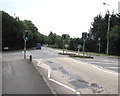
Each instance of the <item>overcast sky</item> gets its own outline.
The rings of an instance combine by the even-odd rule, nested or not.
[[[84,32],[89,32],[90,26],[91,26],[91,22],[93,22],[93,18],[99,14],[100,13],[104,16],[108,8],[111,11],[109,12],[115,11],[113,12],[118,13],[118,1],[120,1],[120,0],[0,0],[0,10],[2,10],[6,12],[12,16],[15,14],[22,20],[27,19],[27,20],[31,20],[37,27],[40,33],[47,35],[51,32],[50,31],[59,35],[65,34],[69,34],[72,37],[81,37],[83,31]],[[104,2],[109,4],[111,6],[103,5],[103,4]]]

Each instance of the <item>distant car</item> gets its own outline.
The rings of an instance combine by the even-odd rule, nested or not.
[[[41,44],[39,43],[36,44],[36,49],[41,49]]]

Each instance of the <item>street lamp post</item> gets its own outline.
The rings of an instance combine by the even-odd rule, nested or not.
[[[107,49],[106,52],[108,56],[109,53],[109,36],[110,24],[110,18],[109,9],[108,12],[108,28],[107,41]],[[102,3],[105,5],[110,6],[110,5],[106,3]]]
[[[107,56],[109,53],[109,36],[110,24],[110,17],[108,15],[108,28],[107,41]]]

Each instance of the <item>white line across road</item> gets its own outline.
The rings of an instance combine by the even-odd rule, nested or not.
[[[105,71],[103,72],[111,73],[117,75],[119,74],[113,71],[107,70],[106,71],[103,67],[99,67],[95,65],[92,65],[92,66],[100,71]]]
[[[53,55],[57,55],[55,53],[44,50],[43,52],[48,53]]]
[[[46,67],[44,67],[40,65],[41,61],[36,59],[33,60],[36,60],[38,62],[37,65],[38,66],[44,68],[48,70],[48,76],[47,76],[49,80],[55,83],[68,89],[76,93],[77,96],[80,96],[80,92],[79,92],[76,90],[64,84],[62,84],[62,83],[55,80],[51,78],[51,69]]]
[[[115,69],[120,69],[120,68],[116,67],[105,67],[103,68]]]
[[[105,68],[109,68],[114,69],[112,68],[117,69],[117,68],[120,69],[117,67],[103,67],[96,65],[92,65],[91,63],[92,66],[100,71],[105,71],[103,72],[111,73],[117,75],[119,74],[115,72],[110,70],[106,70]],[[78,60],[74,60],[76,62],[80,62]],[[89,64],[89,62],[85,62],[85,63]],[[83,62],[85,61],[81,61]]]

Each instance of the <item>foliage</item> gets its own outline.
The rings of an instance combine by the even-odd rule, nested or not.
[[[118,45],[119,45],[118,43],[120,31],[117,30],[120,28],[120,15],[118,14],[113,14],[115,13],[109,14],[108,13],[110,12],[106,13],[105,17],[102,17],[100,14],[95,17],[94,20],[91,25],[93,26],[90,28],[90,35],[94,37],[92,39],[95,41],[97,41],[96,44],[96,46],[94,46],[95,52],[99,52],[95,49],[98,47],[98,38],[101,38],[101,42],[100,40],[101,46],[101,51],[102,53],[106,53],[107,39],[108,37],[110,41],[109,44],[109,54],[113,54],[116,55],[114,54],[118,55],[118,49],[119,51]],[[110,29],[108,34],[108,32],[108,16],[110,19]]]
[[[120,55],[119,51],[120,52],[119,50],[120,50],[120,49],[119,49],[120,47],[119,43],[120,39],[119,35],[120,37],[120,26],[117,25],[113,27],[109,34],[110,44],[109,43],[110,47],[109,51],[110,49],[110,54],[113,54]],[[113,41],[114,41],[114,42],[113,43]]]
[[[24,33],[22,33],[25,28],[25,26],[24,26],[22,21],[16,21],[16,19],[12,18],[14,17],[8,16],[10,15],[2,11],[2,46],[4,47],[8,46],[11,50],[14,49],[24,48],[23,47],[23,36],[22,38],[23,34]]]
[[[63,41],[63,37],[56,34],[51,31],[50,30],[50,34],[47,36],[44,35],[39,32],[37,27],[29,20],[23,20],[23,21],[17,18],[14,18],[7,13],[3,12],[5,11],[0,11],[1,14],[2,12],[2,47],[7,47],[7,45],[10,49],[11,50],[23,49],[24,45],[23,33],[25,29],[28,29],[29,33],[29,39],[27,42],[27,48],[35,47],[37,43],[45,44],[49,44],[50,47],[59,48],[63,49],[63,42],[64,40],[64,45],[69,45],[69,50],[77,50],[77,46],[78,44],[83,45],[83,41],[82,38],[70,38],[70,37],[67,33],[65,38]],[[100,43],[101,53],[106,53],[107,39],[108,37],[110,42],[109,45],[109,54],[120,55],[119,53],[120,51],[119,52],[120,30],[120,14],[107,14],[110,12],[107,12],[104,17],[100,14],[95,17],[93,22],[91,24],[92,26],[88,35],[89,38],[86,40],[85,45],[85,51],[96,52],[98,52],[98,38],[101,38]],[[110,17],[110,30],[108,34],[108,31],[108,17]],[[82,51],[82,50],[83,49],[79,50]]]
[[[23,49],[24,45],[23,33],[25,29],[28,29],[29,33],[29,40],[27,42],[27,48],[33,47],[37,44],[35,43],[41,42],[39,43],[43,44],[47,42],[45,39],[46,39],[46,36],[42,35],[44,34],[39,33],[37,28],[30,20],[26,20],[22,21],[15,18],[14,18],[8,14],[3,11],[1,11],[0,12],[2,12],[2,47],[6,47],[6,46],[10,48],[10,50],[12,50]]]

